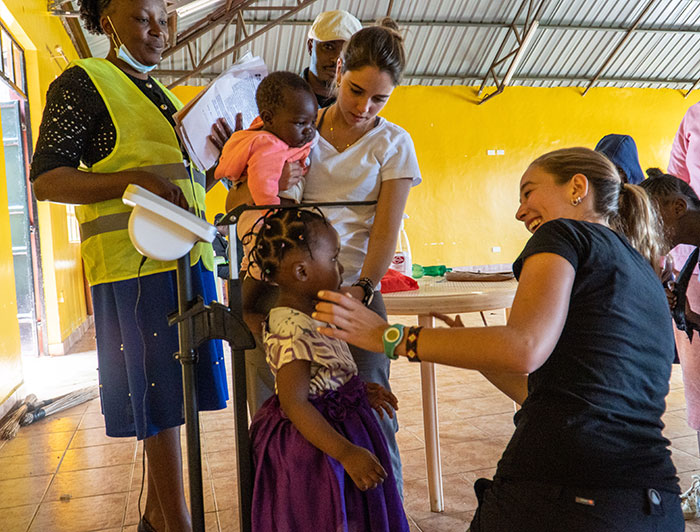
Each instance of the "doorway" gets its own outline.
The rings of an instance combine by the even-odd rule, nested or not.
[[[4,26],[0,25],[0,49],[2,57],[0,64],[0,115],[8,199],[18,320],[20,332],[22,356],[37,356],[45,354],[47,344],[43,316],[43,290],[40,265],[36,201],[33,197],[29,180],[30,142],[28,108],[26,93],[26,79],[24,51],[12,37]]]

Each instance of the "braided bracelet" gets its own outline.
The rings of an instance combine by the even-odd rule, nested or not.
[[[408,333],[406,339],[406,355],[409,361],[414,362],[420,362],[417,350],[417,343],[419,335],[423,327],[417,326],[419,327],[413,326],[408,328]]]

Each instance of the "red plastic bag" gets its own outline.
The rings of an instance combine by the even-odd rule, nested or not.
[[[381,280],[381,293],[387,293],[403,291],[417,290],[419,287],[418,282],[412,278],[402,274],[395,270],[389,269],[386,274]]]

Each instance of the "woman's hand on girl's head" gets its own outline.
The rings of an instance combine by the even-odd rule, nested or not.
[[[391,419],[394,417],[394,410],[398,410],[398,401],[395,395],[379,384],[368,382],[366,385],[367,397],[370,405],[379,415],[382,419],[385,411]]]
[[[375,455],[366,449],[356,445],[352,445],[344,455],[339,460],[348,474],[359,489],[363,491],[375,488],[386,479],[387,473]]]
[[[389,324],[377,314],[363,305],[361,301],[351,296],[338,292],[323,290],[318,293],[318,303],[312,317],[317,320],[335,325],[338,328],[326,327],[320,327],[318,331],[327,336],[337,338],[356,346],[370,351],[383,352],[382,336]]]

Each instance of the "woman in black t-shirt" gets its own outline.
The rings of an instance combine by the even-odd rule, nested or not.
[[[323,292],[314,318],[335,324],[339,329],[323,328],[324,333],[376,351],[382,345],[387,356],[399,356],[479,370],[523,406],[515,417],[516,430],[500,461],[494,480],[479,479],[475,486],[480,504],[469,530],[507,532],[557,530],[589,532],[683,530],[678,483],[661,422],[674,352],[673,338],[664,291],[650,262],[661,253],[661,241],[654,212],[645,193],[635,185],[622,184],[614,166],[603,156],[585,148],[570,148],[545,154],[531,163],[520,183],[520,206],[516,215],[533,234],[513,266],[519,285],[507,324],[501,327],[403,330],[367,312],[357,301],[339,293]]]

